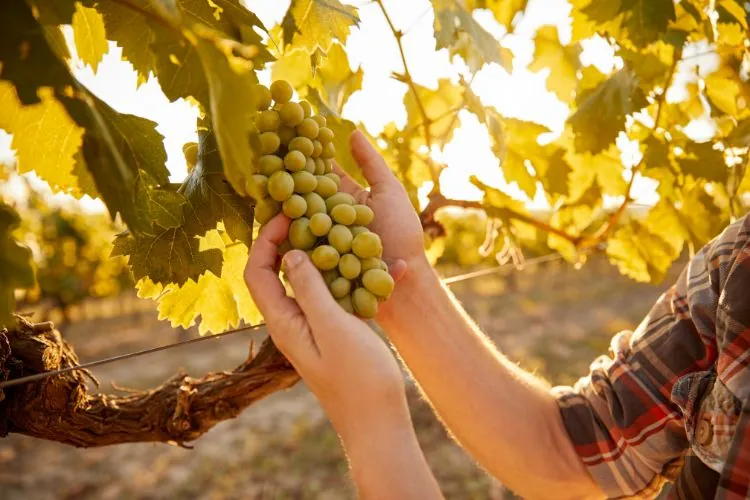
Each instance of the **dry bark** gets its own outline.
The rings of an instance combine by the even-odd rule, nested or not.
[[[293,386],[300,378],[269,338],[262,345],[256,356],[250,352],[247,360],[232,371],[210,373],[200,378],[193,378],[184,373],[178,373],[160,386],[151,390],[120,396],[89,393],[85,371],[73,371],[17,386],[0,391],[0,436],[17,433],[80,447],[95,447],[132,442],[165,442],[182,445],[198,438],[219,422],[236,417],[248,406],[268,395]],[[79,365],[76,354],[51,323],[32,324],[20,318],[17,329],[0,331],[0,380]]]

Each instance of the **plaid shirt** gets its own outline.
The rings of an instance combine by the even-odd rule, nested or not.
[[[693,258],[672,287],[662,295],[635,331],[621,333],[612,338],[611,357],[603,356],[593,363],[590,373],[574,386],[554,388],[564,422],[578,453],[592,476],[609,498],[651,498],[657,496],[666,482],[674,482],[667,498],[708,498],[729,499],[750,497],[750,216],[746,216],[728,227]]]

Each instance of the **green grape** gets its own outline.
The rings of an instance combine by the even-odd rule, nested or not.
[[[314,158],[315,164],[315,174],[318,175],[323,175],[325,172],[325,164],[323,159],[319,158]]]
[[[390,274],[379,268],[377,269],[371,269],[365,272],[362,276],[362,282],[363,286],[378,297],[389,298],[394,288],[394,281]],[[345,276],[344,273],[341,274]]]
[[[376,257],[371,257],[369,258],[361,259],[361,269],[362,273],[364,273],[371,269],[380,269],[380,264],[381,260]]]
[[[352,297],[349,295],[346,296],[337,300],[338,304],[347,312],[353,315],[355,311],[353,306]]]
[[[380,269],[389,273],[389,268],[387,264],[384,260],[379,260],[379,263]]]
[[[360,226],[354,225],[349,227],[354,237],[361,233],[369,232],[369,229],[363,226]]]
[[[284,166],[284,161],[276,155],[264,155],[259,159],[258,168],[262,175],[269,176],[276,172],[283,170]]]
[[[354,206],[356,214],[356,219],[354,223],[360,226],[367,226],[373,221],[374,217],[374,212],[368,205],[359,204]]]
[[[301,171],[291,174],[294,181],[294,192],[296,193],[303,194],[312,192],[316,189],[318,181],[316,177],[312,174],[306,171]]]
[[[292,221],[290,226],[288,238],[294,248],[304,250],[311,250],[315,244],[317,239],[313,233],[309,230],[309,218],[303,217]]]
[[[322,197],[316,193],[312,192],[303,195],[304,198],[307,204],[307,210],[306,215],[309,219],[312,216],[317,213],[326,213],[326,206],[325,202]]]
[[[337,267],[339,259],[339,254],[336,249],[328,245],[321,245],[314,249],[312,256],[312,260],[315,266],[320,270],[331,270]]]
[[[314,174],[316,170],[316,166],[314,161],[313,158],[307,157],[306,162],[305,171],[309,173]]]
[[[338,269],[341,275],[345,278],[352,280],[356,279],[360,274],[362,265],[359,258],[350,253],[342,255],[338,264]]]
[[[319,127],[325,127],[327,124],[326,118],[324,116],[320,115],[319,115],[312,116],[312,119],[315,120]]]
[[[329,128],[324,126],[319,128],[318,139],[322,144],[330,143],[334,138],[334,132]]]
[[[355,208],[351,205],[343,204],[335,205],[330,212],[330,214],[334,221],[347,226],[353,224],[356,218],[356,212]]]
[[[340,277],[340,276],[337,269],[331,269],[333,270],[328,270],[321,273],[325,283],[328,286],[336,279]]]
[[[325,159],[329,159],[334,157],[336,151],[334,143],[330,142],[324,144],[323,149],[321,156]]]
[[[316,121],[311,118],[305,118],[297,127],[297,132],[299,136],[305,137],[311,140],[316,139],[319,131],[319,127]]]
[[[307,157],[311,156],[314,148],[312,142],[309,138],[305,137],[298,136],[293,139],[289,143],[288,147],[290,151],[295,150],[299,151]]]
[[[278,104],[282,104],[288,102],[292,98],[293,92],[293,87],[287,82],[283,80],[276,80],[271,84],[270,88],[270,92],[272,96],[274,101]]]
[[[312,107],[308,101],[302,100],[298,102],[303,109],[304,114],[304,118],[310,118],[312,115],[312,111],[313,113]]]
[[[306,212],[307,208],[307,205],[303,197],[297,194],[292,194],[287,200],[283,202],[282,207],[284,214],[293,219],[296,219],[303,216]]]
[[[272,100],[272,92],[268,88],[261,84],[256,84],[255,90],[256,90],[258,101],[258,110],[265,110],[269,108],[271,104]]]
[[[329,244],[338,250],[342,254],[349,252],[351,249],[353,238],[352,234],[346,226],[339,224],[335,224],[329,231],[327,236]]]
[[[278,112],[274,110],[266,110],[259,113],[257,120],[257,125],[260,132],[276,131],[280,125],[280,118]]]
[[[255,206],[255,212],[254,210],[255,218],[259,224],[263,225],[273,218],[281,209],[280,202],[267,198],[258,201]]]
[[[331,172],[329,173],[323,174],[334,181],[337,187],[337,188],[341,186],[341,178],[338,174]]]
[[[260,136],[261,150],[262,154],[266,155],[271,154],[277,151],[280,145],[280,139],[277,133],[269,131],[270,132],[263,132]]]
[[[343,277],[339,277],[332,281],[328,286],[330,291],[334,298],[339,299],[349,295],[351,288],[351,281]]]
[[[271,175],[268,180],[267,189],[270,196],[277,201],[282,202],[288,199],[294,193],[294,181],[290,174],[284,171],[279,171]]]
[[[367,232],[356,235],[352,242],[352,250],[358,257],[363,258],[375,257],[380,255],[382,251],[382,244],[380,238],[377,234],[371,232]]]
[[[331,218],[326,214],[322,212],[314,213],[310,219],[309,227],[312,233],[317,236],[320,237],[327,235],[331,229],[333,224]]]
[[[324,172],[325,174],[332,173],[333,171],[333,166],[332,162],[330,158],[324,158],[324,162],[325,168]]]
[[[285,239],[277,248],[277,254],[281,256],[282,256],[294,248],[292,246],[288,239]]]
[[[356,288],[352,294],[352,302],[354,309],[359,316],[368,319],[375,317],[378,306],[377,298],[371,292],[364,288]]]
[[[321,155],[323,148],[321,142],[316,139],[314,140],[313,141],[313,151],[311,156],[315,158],[319,157]]]
[[[287,147],[291,141],[296,137],[296,132],[294,128],[283,125],[279,127],[278,132],[281,144]]]
[[[289,151],[285,156],[283,162],[284,166],[289,170],[293,172],[296,172],[304,169],[306,165],[306,157],[302,152],[294,150],[295,151]]]
[[[334,181],[324,176],[316,176],[317,182],[317,186],[315,191],[319,194],[325,199],[330,197],[337,193],[338,189]]]
[[[302,107],[299,103],[291,102],[286,102],[279,107],[279,112],[282,123],[290,127],[295,127],[303,121],[304,117],[304,111]]]
[[[339,192],[326,199],[325,202],[327,210],[330,213],[332,209],[336,206],[340,204],[353,205],[354,201],[353,197],[347,193]]]
[[[264,175],[256,174],[246,179],[245,189],[254,199],[258,200],[267,197],[267,188],[268,178]]]

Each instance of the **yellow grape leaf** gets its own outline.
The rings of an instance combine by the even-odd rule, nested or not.
[[[287,80],[294,88],[298,89],[311,83],[314,77],[311,62],[310,54],[304,49],[289,50],[274,63],[271,70],[272,80]]]
[[[525,10],[529,0],[468,0],[465,7],[470,10],[479,9],[487,9],[491,11],[497,22],[501,24],[511,31],[512,22],[517,14]]]
[[[454,115],[453,110],[457,113],[463,102],[463,88],[456,85],[447,79],[439,79],[438,88],[434,90],[420,85],[414,85],[427,116],[431,121],[430,132],[440,145],[447,143],[450,139],[458,121],[453,119]],[[414,93],[410,90],[405,94],[404,103],[407,113],[407,127],[420,127],[425,122],[415,98]]]
[[[735,80],[731,74],[729,74],[721,68],[720,70],[709,75],[705,78],[706,90],[706,95],[717,108],[726,113],[733,115],[737,115],[739,110],[737,102],[741,89],[739,82]]]
[[[592,184],[595,179],[604,194],[615,196],[623,195],[628,185],[623,177],[624,167],[620,158],[617,146],[613,145],[600,154],[582,153],[577,154],[571,149],[567,150],[565,159],[573,169],[569,177],[571,198],[575,199]]]
[[[537,72],[546,68],[550,71],[546,81],[547,88],[557,96],[562,101],[569,104],[572,100],[578,83],[577,72],[580,65],[579,55],[581,50],[577,45],[565,46],[561,44],[556,27],[548,25],[538,29],[534,39],[535,47],[533,59],[528,68],[532,71]]]
[[[14,303],[14,294],[16,289],[32,289],[36,284],[36,273],[31,250],[13,237],[12,233],[20,224],[20,218],[14,209],[0,201],[0,327],[7,327],[13,321]]]
[[[659,235],[653,233],[644,225],[635,221],[630,221],[630,223],[619,228],[607,242],[606,253],[610,261],[619,269],[621,273],[637,281],[652,283],[658,283],[663,279],[670,266],[679,255],[673,246]]]
[[[96,9],[85,7],[81,3],[76,3],[76,10],[72,19],[72,26],[75,45],[79,58],[85,63],[90,65],[95,73],[99,63],[108,51],[108,46],[103,19],[101,15]]]
[[[52,96],[51,92],[40,91],[41,103],[25,106],[21,105],[13,85],[9,82],[0,81],[0,128],[13,135],[11,146],[16,152],[18,173],[34,172],[47,182],[54,191],[67,193],[78,197],[82,196],[73,172],[77,154],[81,146],[84,130],[74,123],[61,103]]]
[[[248,250],[246,246],[238,242],[232,242],[217,230],[211,230],[201,240],[200,249],[204,251],[210,249],[219,249],[223,256],[223,264],[220,278],[211,273],[204,273],[197,281],[189,280],[181,287],[171,283],[164,287],[156,285],[147,278],[137,282],[138,297],[155,299],[158,303],[159,319],[169,319],[173,327],[179,326],[187,328],[195,324],[200,317],[199,330],[201,335],[208,333],[218,333],[239,326],[240,321],[250,324],[257,324],[261,319],[261,315],[251,298],[244,280],[244,270],[247,262]]]
[[[328,52],[324,63],[318,67],[313,85],[323,94],[327,102],[336,112],[340,113],[348,99],[354,92],[361,89],[363,74],[362,68],[352,72],[346,52],[340,44],[333,44]]]
[[[327,52],[334,38],[345,43],[352,25],[357,26],[360,20],[355,7],[342,5],[338,0],[292,0],[282,22],[284,44],[306,49],[311,55],[319,48]]]

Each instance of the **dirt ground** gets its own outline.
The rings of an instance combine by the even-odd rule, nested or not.
[[[354,499],[339,441],[314,398],[301,383],[284,393],[277,393],[248,409],[239,418],[220,424],[188,450],[164,444],[137,444],[82,450],[17,435],[0,441],[0,499],[309,499]],[[679,270],[659,286],[637,284],[621,276],[605,262],[596,259],[579,271],[560,263],[503,276],[495,275],[459,283],[452,288],[467,310],[504,353],[520,365],[543,376],[553,384],[571,384],[584,373],[595,356],[606,354],[611,336],[622,329],[634,328]],[[158,384],[182,367],[192,375],[235,367],[246,357],[249,340],[262,338],[263,332],[241,334],[100,367],[93,372],[103,383],[103,391],[112,392],[110,381],[129,388],[145,388]],[[504,499],[516,497],[488,476],[451,440],[412,385],[409,396],[414,422],[421,443],[447,499]],[[61,329],[84,361],[174,342],[180,335],[165,322],[159,322],[150,306],[138,305],[138,311],[105,319],[82,320]],[[449,276],[458,270],[442,269]]]

